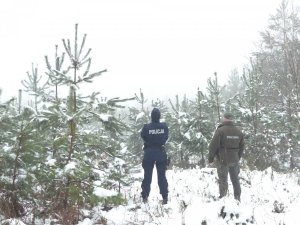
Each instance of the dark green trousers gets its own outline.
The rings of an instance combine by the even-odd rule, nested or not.
[[[233,187],[234,194],[234,198],[240,202],[241,190],[239,179],[240,168],[238,163],[235,164],[225,165],[217,161],[217,170],[219,181],[218,179],[219,185],[219,190],[220,198],[225,197],[228,191],[228,175],[229,173],[230,177]]]

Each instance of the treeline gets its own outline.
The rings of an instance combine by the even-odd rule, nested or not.
[[[244,132],[246,141],[246,150],[243,164],[251,169],[264,169],[271,166],[278,170],[292,170],[299,167],[299,145],[300,141],[299,122],[299,90],[300,46],[299,37],[300,21],[298,15],[284,1],[270,19],[268,28],[261,35],[261,40],[256,52],[252,53],[247,67],[240,73],[236,68],[230,75],[226,86],[220,86],[217,73],[207,80],[207,90],[195,90],[195,98],[189,99],[184,96],[175,96],[167,101],[153,100],[143,94],[142,90],[131,99],[114,98],[109,100],[98,93],[91,93],[85,96],[79,94],[78,89],[82,84],[92,82],[107,70],[91,72],[91,49],[85,50],[86,34],[81,38],[78,34],[78,25],[76,25],[74,41],[63,39],[63,52],[56,46],[54,59],[45,56],[46,73],[40,74],[38,69],[33,66],[23,83],[25,92],[32,96],[30,104],[24,104],[21,90],[18,97],[0,104],[0,214],[4,217],[25,217],[30,224],[35,224],[36,219],[48,219],[57,220],[62,224],[73,224],[83,218],[82,209],[89,209],[100,203],[106,206],[113,204],[122,204],[126,199],[122,194],[122,187],[130,184],[132,171],[140,167],[142,155],[142,142],[140,138],[140,131],[144,123],[149,122],[151,107],[159,107],[162,112],[163,118],[170,128],[170,137],[166,147],[171,158],[173,167],[190,168],[198,166],[205,167],[208,145],[223,113],[230,110],[235,116],[236,122]],[[114,190],[120,194],[113,197],[101,197],[95,192],[95,188]],[[126,107],[126,101],[136,101],[134,106]],[[63,90],[68,90],[68,94],[64,97],[58,94]]]

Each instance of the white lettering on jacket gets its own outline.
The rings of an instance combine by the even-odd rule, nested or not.
[[[239,136],[227,136],[227,139],[239,139]]]
[[[164,133],[164,129],[151,129],[153,130],[149,130],[149,134],[163,134]]]

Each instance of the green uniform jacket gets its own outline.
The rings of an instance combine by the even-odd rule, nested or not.
[[[244,150],[244,138],[242,132],[230,121],[225,121],[218,127],[209,146],[209,154],[208,158],[209,162],[212,162],[215,156],[216,156],[218,160],[222,163],[226,165],[238,163],[240,158],[242,157]]]

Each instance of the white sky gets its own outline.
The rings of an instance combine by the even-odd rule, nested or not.
[[[41,74],[45,69],[44,55],[48,55],[52,61],[54,57],[54,47],[57,43],[62,51],[62,38],[70,38],[73,44],[75,22],[79,24],[79,35],[80,39],[87,33],[86,49],[92,48],[92,72],[104,69],[109,70],[102,77],[98,77],[93,84],[89,86],[88,91],[95,90],[112,97],[131,97],[142,88],[147,99],[169,97],[185,93],[192,96],[196,93],[198,87],[205,89],[207,80],[215,71],[219,74],[221,82],[225,82],[228,75],[234,67],[241,68],[250,55],[251,50],[254,50],[254,43],[259,40],[259,31],[265,30],[269,18],[279,6],[281,0],[129,0],[25,0],[10,0],[0,2],[0,60],[1,64],[0,87],[3,92],[2,99],[9,96],[16,96],[18,88],[22,88],[21,80],[26,78],[26,72],[31,70],[31,63],[37,64]],[[296,6],[300,0],[293,0]]]

